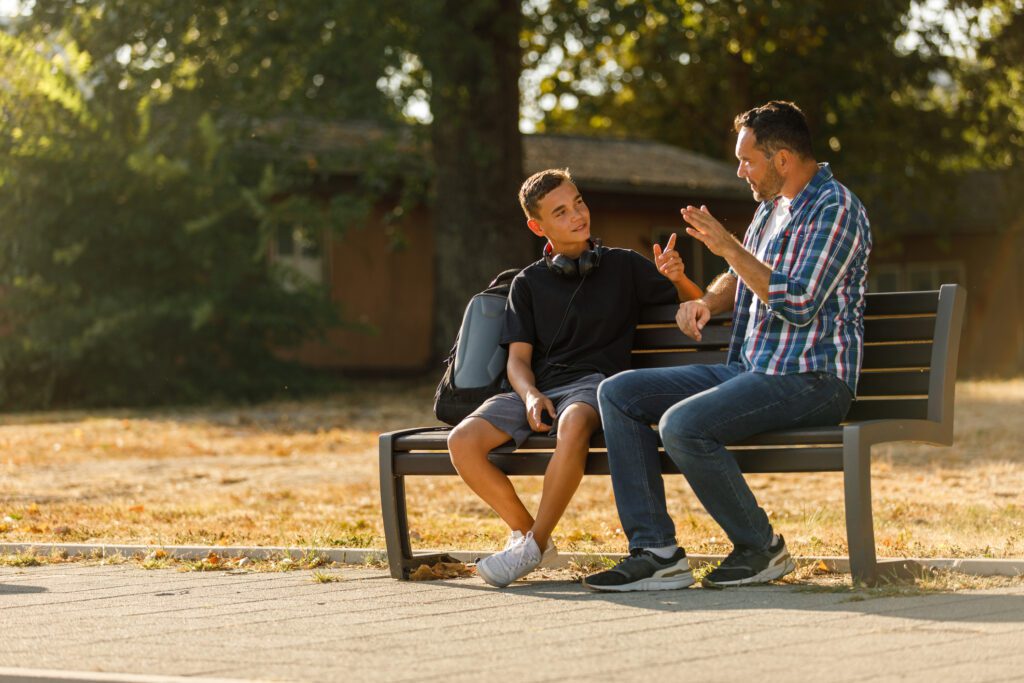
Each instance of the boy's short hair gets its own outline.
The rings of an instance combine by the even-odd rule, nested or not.
[[[795,103],[784,101],[773,101],[740,114],[734,119],[734,130],[738,133],[745,127],[753,130],[756,140],[756,145],[769,157],[781,149],[787,149],[806,159],[814,159],[810,131],[805,116]]]
[[[539,218],[538,209],[539,202],[549,193],[566,182],[573,183],[568,167],[564,169],[548,169],[535,173],[525,180],[519,191],[519,200],[522,208],[527,218]]]

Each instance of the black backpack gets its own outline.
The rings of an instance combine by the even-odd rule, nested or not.
[[[511,389],[506,379],[507,350],[500,345],[506,303],[512,280],[519,273],[519,269],[509,269],[497,275],[485,290],[473,296],[468,304],[454,345],[445,363],[445,370],[435,393],[434,412],[439,421],[455,426],[492,396]]]

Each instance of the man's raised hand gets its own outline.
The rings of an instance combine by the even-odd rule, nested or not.
[[[712,216],[706,206],[702,205],[699,209],[690,205],[680,211],[682,217],[690,225],[686,229],[687,234],[704,243],[712,253],[728,259],[728,251],[740,245],[736,238],[723,227],[719,221]]]
[[[700,299],[688,301],[680,304],[676,314],[677,325],[682,332],[696,341],[702,341],[701,331],[711,317],[711,310],[707,303]]]
[[[653,244],[653,249],[655,264],[659,271],[672,282],[676,282],[682,280],[685,275],[685,267],[679,253],[675,250],[675,246],[677,237],[676,233],[672,233],[667,242],[664,249],[657,243]]]

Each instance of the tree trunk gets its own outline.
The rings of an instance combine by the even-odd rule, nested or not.
[[[519,77],[522,63],[519,36],[521,17],[519,0],[478,0],[472,3],[450,0],[443,3],[445,16],[424,64],[432,76],[432,153],[435,166],[435,195],[432,202],[435,243],[435,306],[433,346],[437,358],[447,352],[454,341],[468,298],[485,287],[496,274],[505,269],[524,266],[532,260],[532,243],[516,194],[523,179],[521,135],[519,131]]]

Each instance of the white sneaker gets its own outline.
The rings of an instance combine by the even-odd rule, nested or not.
[[[521,531],[517,530],[512,530],[504,547],[503,550],[507,550],[522,541],[524,535]]]
[[[542,554],[533,537],[532,531],[503,550],[477,562],[476,568],[478,573],[484,581],[491,585],[503,588],[532,571],[540,564]]]
[[[555,567],[558,563],[558,550],[550,537],[542,556],[539,565],[541,567]]]
[[[553,540],[549,537],[547,544],[543,553],[539,567],[554,567],[558,565],[558,552]],[[520,542],[524,537],[523,533],[518,530],[512,530],[506,543],[503,550],[508,550],[514,545]]]

